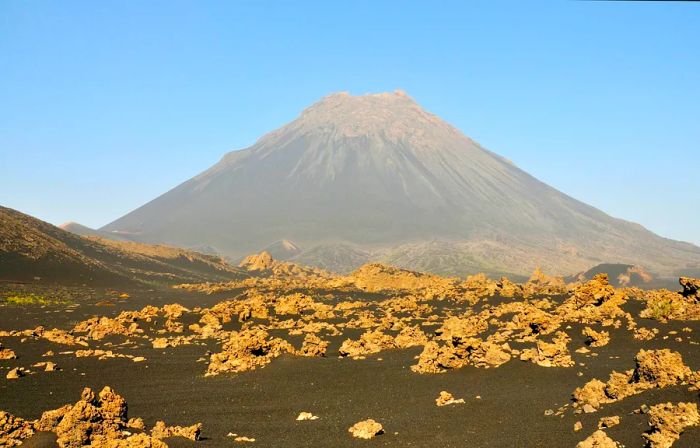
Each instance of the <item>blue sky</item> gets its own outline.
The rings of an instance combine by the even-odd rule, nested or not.
[[[330,92],[349,91],[354,94],[404,89],[422,105],[545,182],[615,216],[640,223],[664,236],[700,243],[700,35],[700,4],[639,2],[299,2],[63,1],[0,1],[0,203],[57,224],[71,219],[93,227],[104,225],[212,165],[227,151],[251,145],[259,136],[293,119],[302,109]]]

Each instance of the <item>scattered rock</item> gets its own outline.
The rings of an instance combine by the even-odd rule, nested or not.
[[[17,357],[14,351],[10,349],[5,348],[4,349],[0,343],[0,360],[5,360],[14,359]]]
[[[296,419],[298,421],[317,420],[319,417],[312,414],[313,413],[307,412],[300,412]]]
[[[293,353],[295,349],[287,342],[278,338],[271,338],[265,330],[259,329],[245,329],[238,332],[231,332],[228,340],[223,344],[223,352],[212,354],[206,375],[214,375],[224,372],[242,372],[264,366],[274,358],[285,352]]]
[[[441,391],[439,395],[436,399],[436,405],[440,407],[453,404],[464,404],[466,400],[462,399],[455,399],[453,395],[446,391]]]
[[[179,426],[166,426],[163,421],[157,421],[151,432],[151,436],[156,439],[162,439],[172,437],[182,437],[194,441],[200,440],[199,439],[202,427],[202,424],[200,423],[185,427]]]
[[[607,383],[594,379],[574,391],[573,398],[577,405],[589,406],[597,410],[603,403],[610,403],[655,387],[661,388],[678,384],[691,379],[691,369],[684,364],[680,354],[667,349],[653,350],[647,350],[641,349],[635,357],[636,365],[635,369],[622,373],[613,371]]]
[[[375,421],[370,418],[354,424],[347,430],[353,435],[351,436],[356,437],[359,439],[370,439],[382,434],[384,434],[384,429],[381,424]]]
[[[367,419],[359,422],[350,427],[348,431],[356,438],[369,439],[374,438],[375,436],[383,434],[384,430],[381,424],[372,419]]]
[[[305,336],[302,347],[297,353],[299,355],[309,357],[320,357],[325,356],[327,348],[329,344],[327,341],[323,341],[317,336],[310,333]]]
[[[394,338],[381,332],[380,329],[363,333],[358,340],[354,340],[348,339],[343,342],[339,350],[340,356],[348,356],[354,358],[360,358],[370,354],[378,353],[384,349],[394,348]]]
[[[609,332],[605,331],[598,332],[589,327],[585,327],[583,331],[583,335],[586,336],[586,344],[592,347],[601,347],[607,345],[610,341],[610,337]]]
[[[598,425],[598,429],[603,429],[612,427],[618,425],[620,422],[620,417],[618,416],[609,416],[607,417],[603,417],[599,420]]]
[[[11,369],[7,374],[6,377],[8,379],[18,379],[23,376],[24,376],[24,369],[20,367],[19,367]]]
[[[567,345],[570,340],[569,336],[564,331],[558,331],[554,340],[550,343],[538,339],[536,349],[524,349],[519,358],[524,361],[531,361],[542,367],[570,367],[574,365],[574,362],[570,355]]]

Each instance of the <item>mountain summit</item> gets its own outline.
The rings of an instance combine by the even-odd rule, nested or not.
[[[349,270],[369,260],[380,260],[415,269],[462,275],[477,271],[525,275],[539,265],[553,273],[566,274],[584,270],[602,262],[638,264],[665,276],[700,267],[700,247],[659,237],[636,224],[611,217],[544,184],[501,157],[485,149],[452,126],[422,108],[403,91],[356,96],[345,93],[330,94],[302,112],[296,120],[260,138],[252,147],[228,153],[215,166],[101,229],[130,235],[138,240],[192,247],[207,246],[236,259],[284,240],[294,243],[294,259],[332,269]]]

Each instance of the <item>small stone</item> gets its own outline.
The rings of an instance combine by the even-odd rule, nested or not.
[[[312,414],[313,413],[307,412],[300,412],[296,419],[298,421],[317,420],[319,417]]]
[[[596,410],[592,405],[588,404],[584,404],[582,408],[583,412],[586,413],[592,413],[596,412]]]
[[[441,391],[439,395],[436,399],[436,405],[440,407],[452,404],[461,404],[465,403],[465,399],[455,399],[453,395],[446,391]]]
[[[352,434],[352,436],[357,438],[368,439],[374,438],[376,436],[385,433],[381,424],[372,419],[367,419],[367,420],[358,422],[347,430]]]
[[[14,368],[8,372],[6,376],[7,379],[18,379],[23,376],[24,376],[24,371],[20,368]]]

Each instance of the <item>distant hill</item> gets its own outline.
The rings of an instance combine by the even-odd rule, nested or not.
[[[81,236],[94,236],[106,238],[121,241],[128,241],[129,238],[116,232],[106,232],[94,229],[81,224],[76,222],[68,222],[57,226],[61,229]]]
[[[479,272],[526,276],[538,266],[551,274],[566,275],[603,263],[637,265],[662,276],[671,277],[700,268],[700,248],[695,245],[663,238],[639,225],[610,216],[543,183],[499,155],[489,151],[435,115],[427,112],[403,92],[355,96],[345,93],[331,94],[302,112],[296,120],[260,138],[252,147],[226,154],[218,164],[101,229],[146,242],[191,247],[209,246],[236,260],[287,240],[302,250],[291,258],[321,267],[347,272],[369,261],[381,261],[411,269],[459,276]],[[611,171],[616,167],[600,166]]]
[[[292,242],[287,240],[280,240],[264,248],[263,251],[268,253],[276,259],[281,260],[286,260],[294,257],[302,252],[301,248]]]
[[[0,207],[0,280],[53,282],[69,284],[110,285],[117,283],[166,284],[199,281],[224,281],[244,278],[248,276],[244,271],[228,264],[219,257],[200,254],[192,251],[165,246],[110,240],[95,236],[82,237],[12,209]]]
[[[597,274],[604,273],[608,275],[610,284],[619,287],[639,287],[645,289],[650,289],[665,288],[673,290],[678,288],[678,278],[661,278],[648,271],[641,266],[624,264],[602,263],[586,271],[566,278],[566,282],[585,282],[591,280]]]

